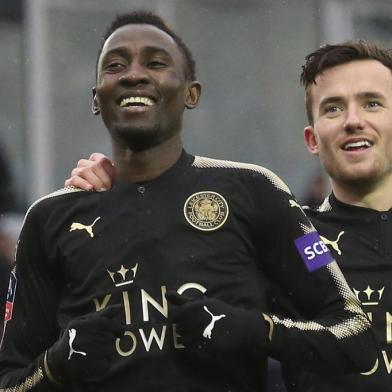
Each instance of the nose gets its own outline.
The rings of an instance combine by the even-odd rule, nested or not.
[[[349,107],[346,113],[346,117],[343,126],[346,131],[350,132],[354,132],[357,130],[362,130],[365,126],[365,122],[360,112],[360,109],[356,107]]]
[[[119,78],[119,82],[124,85],[130,86],[134,86],[142,84],[146,84],[149,82],[149,78],[148,74],[143,66],[143,65],[133,62],[135,63],[131,63],[128,67],[122,74]]]

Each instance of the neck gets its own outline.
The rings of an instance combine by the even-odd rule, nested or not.
[[[331,179],[332,188],[333,192],[338,200],[347,204],[368,208],[379,211],[386,211],[392,208],[392,177],[370,185],[358,184],[343,184]]]
[[[132,151],[127,147],[113,142],[114,163],[116,168],[116,179],[134,182],[138,182],[151,180],[158,177],[176,163],[180,156],[182,151],[182,143],[181,136],[178,134],[159,145],[143,151]]]

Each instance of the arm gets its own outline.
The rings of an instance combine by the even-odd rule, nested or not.
[[[113,340],[120,327],[113,317],[120,312],[115,307],[74,318],[62,332],[57,323],[57,312],[62,290],[62,277],[59,256],[54,260],[48,257],[45,235],[45,221],[48,211],[33,207],[28,212],[21,233],[16,256],[16,264],[12,276],[7,299],[14,304],[7,303],[6,324],[0,350],[0,391],[51,391],[56,387],[69,391],[68,384],[79,383],[88,384],[107,372],[110,367],[110,349],[114,351]],[[77,350],[84,351],[86,355],[71,355],[70,348],[71,343]],[[55,249],[57,244],[51,244],[51,249]]]
[[[33,388],[44,391],[50,389],[51,384],[49,376],[45,370],[44,358],[46,349],[50,347],[57,339],[59,331],[56,325],[56,309],[59,293],[54,280],[51,277],[51,267],[45,263],[46,258],[41,243],[38,219],[34,212],[28,216],[21,232],[16,259],[16,264],[10,284],[8,299],[13,301],[13,306],[7,303],[8,311],[0,353],[0,389],[14,388],[22,388],[27,391]]]
[[[270,293],[271,312],[264,315],[269,318],[272,328],[272,335],[269,348],[270,355],[278,360],[318,372],[346,373],[364,371],[372,367],[376,358],[376,345],[369,320],[361,309],[360,303],[351,291],[327,247],[321,241],[313,226],[288,189],[279,179],[275,178],[266,204],[261,207],[257,205],[259,201],[255,198],[255,239],[262,233],[267,240],[261,242],[260,257],[264,254],[263,268],[274,286]],[[276,304],[282,297],[294,311],[279,314]],[[262,229],[268,226],[268,231]]]
[[[249,189],[253,204],[250,221],[251,235],[258,254],[256,260],[261,271],[273,288],[269,298],[271,306],[269,310],[237,308],[216,298],[186,298],[171,294],[168,298],[172,305],[172,317],[190,355],[218,363],[228,358],[253,358],[253,363],[260,362],[266,353],[279,360],[318,372],[348,373],[368,370],[374,363],[376,356],[376,347],[368,319],[361,309],[359,302],[349,289],[334,260],[291,193],[282,181],[271,173],[266,171],[261,175],[252,173],[254,183]],[[280,313],[275,305],[278,294],[291,304],[293,312]],[[259,284],[264,292],[268,291],[264,282]]]

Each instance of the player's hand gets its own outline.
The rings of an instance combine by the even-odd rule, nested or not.
[[[113,305],[101,311],[88,314],[73,320],[68,324],[62,336],[47,352],[47,367],[50,373],[48,378],[53,377],[52,381],[65,385],[71,381],[79,381],[85,384],[95,383],[103,379],[110,367],[115,351],[115,339],[120,335],[122,328],[120,318],[122,314],[122,305]]]
[[[86,190],[104,191],[110,189],[115,176],[115,169],[109,158],[100,153],[93,153],[88,160],[84,159],[79,160],[76,168],[73,169],[71,173],[71,177],[65,181],[65,186],[74,186]]]
[[[247,355],[258,355],[267,349],[269,328],[261,313],[257,311],[233,307],[220,300],[206,297],[195,299],[184,298],[176,293],[168,293],[167,298],[171,305],[170,312],[173,321],[177,327],[177,331],[181,336],[181,340],[190,354],[202,358],[217,359],[221,357],[236,355],[243,353]]]

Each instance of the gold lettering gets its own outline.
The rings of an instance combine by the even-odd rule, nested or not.
[[[121,340],[121,338],[117,338],[116,341],[116,349],[118,354],[125,357],[128,356],[132,355],[132,354],[135,350],[137,345],[137,341],[135,336],[132,332],[128,331],[125,331],[124,333],[124,337],[127,336],[131,337],[132,343],[131,347],[128,351],[124,351],[120,346]]]
[[[387,312],[386,313],[386,338],[387,344],[391,344],[392,342],[392,317],[391,313]]]
[[[130,325],[131,323],[131,314],[129,296],[127,290],[122,292],[124,307],[125,313],[126,325]]]
[[[161,286],[162,305],[161,305],[150,296],[145,290],[141,289],[142,298],[143,320],[144,321],[151,321],[149,320],[149,316],[148,303],[149,303],[155,308],[166,318],[168,317],[168,308],[166,296],[165,297],[166,291],[166,286]]]
[[[154,328],[152,328],[149,336],[148,340],[147,340],[143,330],[139,328],[139,332],[141,336],[147,352],[149,352],[153,340],[155,340],[158,345],[160,350],[162,350],[165,337],[166,329],[166,325],[162,327],[162,330],[160,338],[158,336]]]
[[[377,358],[375,364],[370,370],[366,372],[360,373],[362,375],[368,376],[373,374],[377,371],[379,363],[379,361]]]
[[[173,338],[174,346],[176,349],[180,348],[184,348],[186,347],[182,344],[178,342],[178,338],[182,337],[181,336],[177,331],[177,327],[176,324],[173,324],[172,326],[173,334]]]
[[[104,298],[101,304],[97,298],[94,298],[94,302],[96,309],[96,311],[99,311],[105,308],[107,305],[111,297],[111,294],[107,294]]]
[[[374,321],[372,319],[372,312],[367,312],[367,315],[370,321]]]
[[[382,353],[383,357],[386,367],[388,374],[391,374],[392,370],[392,360],[389,360],[388,356],[385,350],[382,350]]]
[[[202,293],[204,294],[207,290],[205,287],[198,283],[194,283],[190,282],[191,283],[186,283],[182,285],[177,289],[177,293],[181,295],[187,290],[192,288],[198,290]]]

